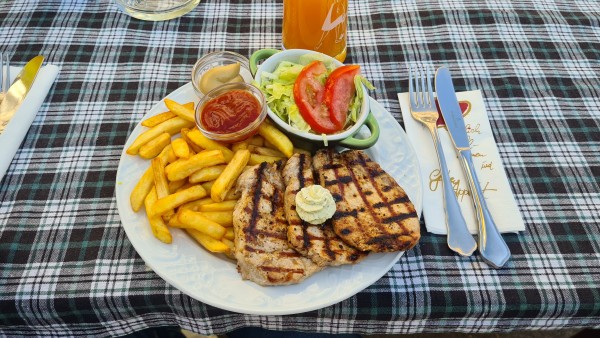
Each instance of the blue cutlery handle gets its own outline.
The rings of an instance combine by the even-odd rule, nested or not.
[[[443,196],[447,234],[447,242],[450,249],[462,256],[470,256],[477,249],[477,244],[473,237],[469,232],[466,222],[462,214],[449,174],[447,165],[441,143],[438,137],[436,128],[432,133],[440,167],[440,173],[442,178]]]
[[[507,245],[499,231],[489,211],[482,192],[472,159],[471,152],[469,149],[460,150],[461,163],[466,174],[470,189],[479,225],[479,250],[483,258],[487,263],[495,268],[501,268],[507,262],[510,257],[510,251]]]

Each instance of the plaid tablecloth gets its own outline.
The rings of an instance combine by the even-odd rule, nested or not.
[[[119,335],[150,327],[174,324],[199,333],[222,333],[244,326],[307,331],[372,333],[461,331],[478,332],[600,326],[600,7],[597,1],[506,0],[488,1],[350,1],[348,62],[359,63],[378,90],[373,95],[402,123],[396,94],[407,90],[407,62],[427,62],[452,69],[457,90],[481,89],[504,165],[527,228],[522,235],[504,235],[513,255],[506,268],[497,271],[486,266],[477,255],[463,259],[448,250],[444,237],[424,233],[419,245],[405,254],[382,279],[344,302],[319,310],[290,316],[241,315],[202,304],[175,289],[148,268],[131,245],[121,225],[115,199],[115,177],[123,145],[141,116],[164,96],[189,81],[191,67],[198,57],[210,51],[227,49],[247,55],[260,48],[280,46],[281,1],[203,0],[194,11],[178,19],[162,22],[144,22],[123,15],[111,1],[30,0],[0,2],[0,48],[17,64],[41,53],[62,70],[0,185],[0,335]]]

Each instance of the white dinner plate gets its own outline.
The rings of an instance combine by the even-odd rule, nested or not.
[[[184,232],[178,229],[172,229],[173,244],[165,244],[154,238],[144,211],[134,213],[130,206],[129,197],[134,186],[149,165],[149,161],[124,153],[131,143],[146,128],[138,124],[128,139],[121,156],[116,179],[116,198],[121,221],[131,243],[147,265],[166,281],[187,295],[207,304],[230,311],[249,314],[294,314],[322,308],[339,302],[357,293],[377,281],[396,263],[403,253],[371,254],[359,264],[326,268],[296,285],[264,287],[241,279],[234,262],[222,256],[209,253]],[[416,155],[404,131],[390,113],[372,98],[371,109],[381,127],[380,141],[366,152],[395,178],[407,192],[420,218],[422,207],[422,193],[419,167]],[[189,82],[172,93],[167,98],[180,102],[198,101]],[[167,110],[162,100],[147,113],[144,119]]]

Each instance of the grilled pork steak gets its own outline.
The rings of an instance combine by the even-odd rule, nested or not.
[[[322,225],[313,225],[302,220],[296,210],[295,196],[302,188],[313,185],[314,181],[311,156],[306,154],[294,154],[287,162],[283,170],[283,177],[286,186],[284,196],[285,215],[289,225],[287,229],[287,237],[291,246],[303,255],[307,257],[320,266],[350,264],[356,263],[368,254],[348,245],[335,234],[332,227],[331,220]]]
[[[313,160],[314,169],[319,173],[320,184],[328,189],[332,194],[336,202],[336,212],[332,218],[334,231],[347,243],[363,251],[384,252],[401,251],[410,249],[417,243],[420,237],[420,228],[418,218],[413,205],[404,191],[391,176],[387,173],[363,151],[351,150],[340,154],[332,150],[319,150]]]
[[[283,193],[284,189],[282,176],[278,164],[271,164],[263,163],[248,170],[241,175],[237,183],[237,189],[242,191],[242,195],[235,207],[233,223],[235,238],[235,254],[238,269],[243,279],[250,280],[260,285],[281,285],[297,283],[321,269],[314,263],[291,248],[287,240],[287,222],[284,215]]]

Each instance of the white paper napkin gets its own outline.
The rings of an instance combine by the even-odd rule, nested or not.
[[[487,205],[500,232],[515,232],[524,231],[525,226],[513,195],[499,155],[480,91],[457,92],[458,101],[468,101],[469,107],[464,118],[469,138],[472,142],[471,149],[475,166]],[[432,138],[427,128],[411,117],[408,93],[399,93],[398,96],[407,134],[418,155],[423,184],[423,209],[427,230],[432,233],[439,234],[447,234],[444,212],[440,170]],[[439,136],[448,166],[450,175],[463,215],[472,234],[478,234],[478,225],[467,182],[458,158],[457,152],[445,127],[438,127]]]
[[[45,64],[38,72],[36,79],[27,95],[21,105],[4,130],[0,135],[0,179],[1,181],[13,158],[20,146],[29,128],[58,74],[59,70],[57,66]],[[23,68],[19,67],[11,67],[10,71],[11,75],[11,82]]]

